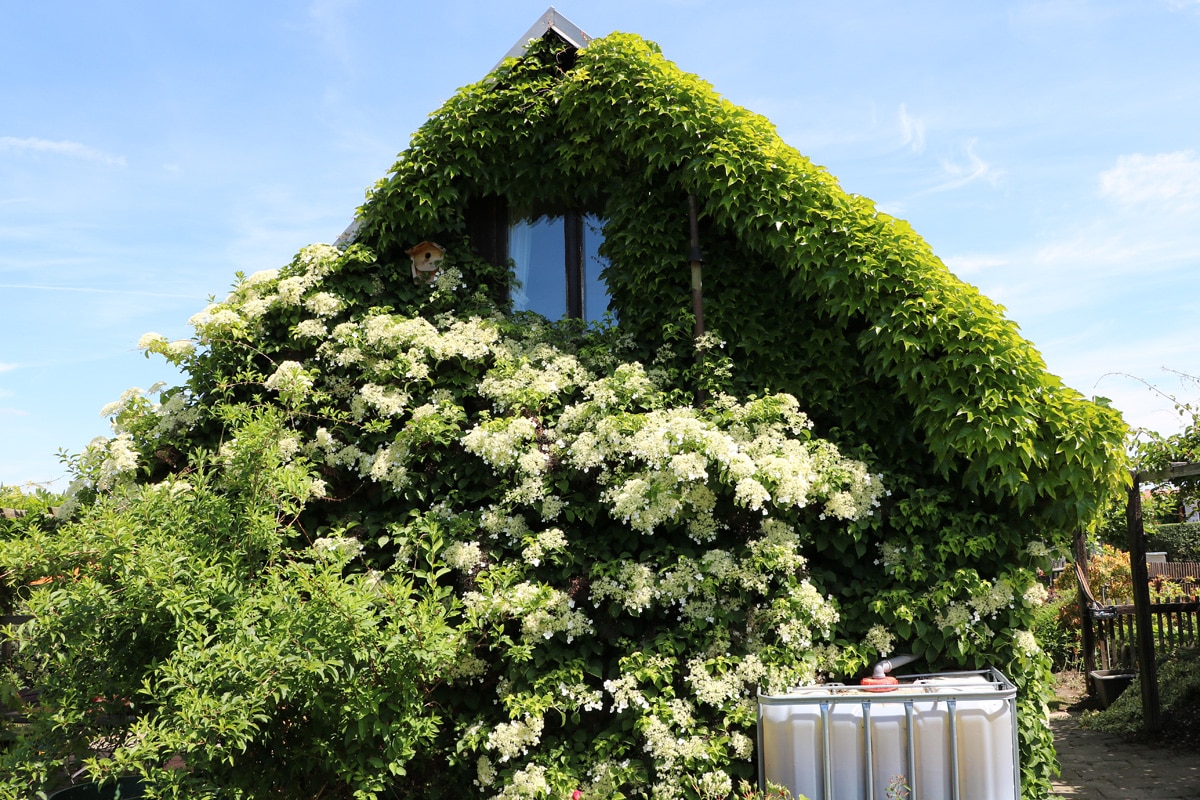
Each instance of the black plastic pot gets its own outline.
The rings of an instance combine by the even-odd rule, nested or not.
[[[1136,671],[1130,670],[1094,670],[1089,672],[1096,689],[1096,694],[1102,708],[1108,708],[1124,691],[1131,683],[1136,675]]]

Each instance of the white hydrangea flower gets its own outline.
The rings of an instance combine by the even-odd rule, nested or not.
[[[700,797],[726,797],[730,795],[733,789],[732,780],[726,772],[719,770],[714,770],[703,773],[695,783],[695,788]]]
[[[537,534],[530,539],[522,552],[522,556],[526,561],[535,566],[540,565],[541,559],[547,554],[561,551],[567,547],[568,540],[560,528],[552,528]]]
[[[480,756],[476,763],[476,775],[475,784],[482,788],[490,786],[495,782],[496,776],[496,772],[490,760],[487,756]]]
[[[1048,589],[1040,583],[1034,581],[1023,593],[1022,598],[1025,605],[1036,607],[1043,605],[1049,597]]]
[[[971,596],[970,603],[979,617],[994,616],[1004,609],[1013,608],[1015,597],[1012,586],[1008,580],[1001,578]]]
[[[537,427],[535,421],[527,417],[501,418],[478,425],[466,434],[462,439],[462,443],[468,451],[478,456],[494,468],[510,468],[516,465],[531,444],[535,442],[537,437]]]
[[[869,647],[876,651],[882,656],[886,656],[891,653],[894,645],[894,638],[891,632],[880,625],[874,625],[868,631],[864,638],[864,643]]]
[[[1013,633],[1013,644],[1015,649],[1028,655],[1033,655],[1040,651],[1040,647],[1037,642],[1036,638],[1032,632],[1025,630],[1018,630]]]
[[[241,289],[248,289],[262,286],[270,283],[278,279],[280,270],[276,269],[265,269],[253,273],[246,277],[239,287]]]
[[[242,303],[240,310],[244,317],[251,320],[259,318],[265,314],[270,308],[272,304],[269,299],[261,298],[253,298]]]
[[[445,561],[451,568],[469,572],[479,565],[484,559],[483,553],[478,542],[454,542],[447,547],[443,554]]]
[[[139,387],[132,387],[125,390],[118,400],[105,405],[100,412],[100,417],[112,417],[117,415],[135,401],[144,397],[147,393]]]
[[[336,314],[343,309],[343,303],[341,299],[331,293],[325,292],[319,292],[310,296],[303,302],[306,309],[318,317],[328,317]]]
[[[156,332],[147,332],[140,337],[136,345],[139,350],[146,350],[151,348],[158,344],[164,344],[168,341],[166,337]]]
[[[297,306],[301,304],[305,292],[312,283],[312,278],[308,276],[295,276],[280,281],[277,292],[281,303],[288,306]]]
[[[972,623],[971,613],[967,607],[958,603],[951,603],[937,613],[935,620],[939,627],[945,630],[961,631]]]
[[[548,797],[551,789],[546,778],[546,767],[536,764],[532,764],[513,774],[510,783],[500,792],[493,796],[492,800],[540,800]]]
[[[314,384],[314,378],[299,362],[287,360],[280,363],[273,374],[267,378],[264,384],[266,388],[277,391],[285,401],[294,404],[304,399],[310,392]]]
[[[86,449],[94,455],[103,454],[95,486],[102,491],[111,489],[121,480],[137,470],[139,463],[140,455],[133,443],[133,436],[128,433],[122,433],[110,440],[99,438],[94,440]]]
[[[314,319],[306,319],[297,324],[295,331],[296,335],[301,338],[310,338],[321,339],[326,337],[328,333],[325,324],[318,320]]]
[[[337,264],[342,255],[341,251],[331,245],[324,243],[317,243],[303,247],[298,256],[298,262],[306,269],[306,273],[315,278],[319,278],[329,274]]]
[[[1041,559],[1051,556],[1051,551],[1043,541],[1037,540],[1029,542],[1026,549],[1029,556],[1034,559]]]
[[[312,548],[315,553],[327,556],[336,560],[349,560],[361,554],[364,548],[360,541],[352,537],[342,537],[333,536],[317,538],[312,543]]]
[[[210,305],[190,318],[189,323],[201,338],[214,338],[228,333],[238,331],[244,326],[245,322],[238,312],[224,304],[216,303]]]
[[[384,416],[396,416],[404,411],[410,400],[408,393],[388,388],[371,383],[367,383],[361,387],[360,394],[364,401]]]
[[[604,688],[613,697],[613,713],[619,713],[631,707],[644,709],[649,707],[649,703],[639,688],[636,677],[631,674],[623,674],[618,678],[604,681]]]
[[[538,744],[544,727],[544,721],[540,718],[527,716],[523,719],[499,724],[489,734],[486,747],[497,754],[501,763],[528,753],[529,748]]]

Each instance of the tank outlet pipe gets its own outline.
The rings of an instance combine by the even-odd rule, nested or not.
[[[872,667],[872,677],[877,679],[885,677],[891,671],[918,660],[919,656],[911,654],[900,654],[889,659],[885,659],[878,662]]]
[[[888,674],[891,670],[902,667],[917,660],[919,656],[912,654],[901,654],[877,662],[872,668],[872,674],[861,679],[860,684],[870,691],[891,691],[899,684],[899,680],[895,677]]]

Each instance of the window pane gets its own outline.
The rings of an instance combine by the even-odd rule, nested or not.
[[[584,296],[583,300],[584,318],[588,321],[600,320],[608,309],[609,297],[606,286],[600,274],[609,264],[608,259],[599,254],[599,248],[604,240],[604,220],[594,214],[589,214],[583,216],[583,248],[584,266],[583,286]]]
[[[509,254],[515,263],[516,277],[520,284],[512,291],[513,310],[518,311],[528,310],[539,313],[551,320],[558,320],[566,314],[566,278],[563,218],[542,216],[534,220],[521,220],[511,226],[509,240]]]

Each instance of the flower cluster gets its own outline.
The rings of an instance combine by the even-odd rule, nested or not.
[[[535,640],[539,637],[549,639],[557,634],[563,634],[566,642],[570,643],[575,637],[593,632],[592,623],[585,614],[575,609],[575,602],[565,593],[547,586],[526,581],[505,587],[505,591],[486,594],[476,591],[465,593],[463,600],[466,608],[481,619],[499,621],[510,619],[519,619],[523,637]]]

